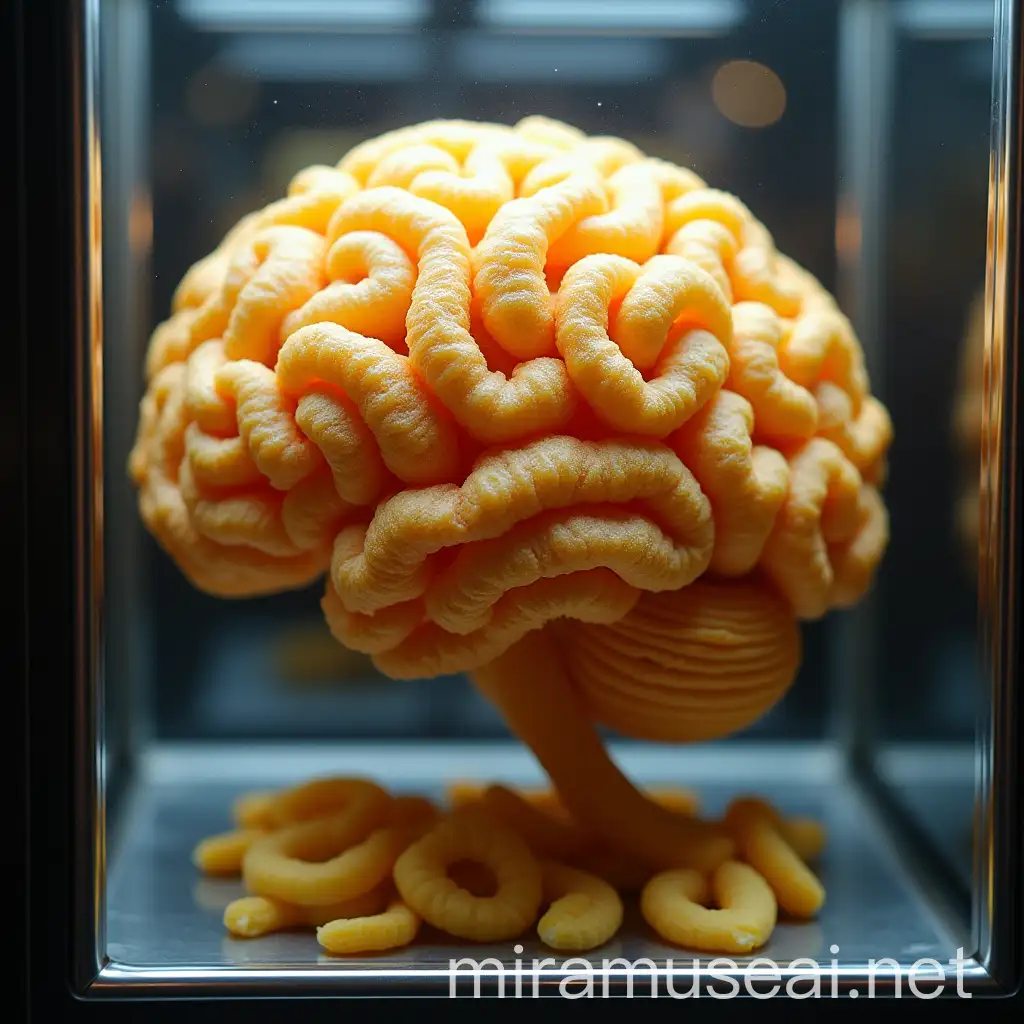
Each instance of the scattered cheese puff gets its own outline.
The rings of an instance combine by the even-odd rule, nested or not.
[[[479,810],[471,808],[448,817],[403,852],[394,866],[394,880],[405,904],[430,924],[452,935],[474,941],[500,941],[514,938],[535,922],[542,897],[542,875],[539,863],[519,836]],[[459,887],[446,873],[450,865],[463,860],[473,860],[485,865],[494,875],[498,887],[493,895],[477,896]]]
[[[244,855],[255,841],[267,834],[262,829],[239,829],[203,839],[194,849],[192,859],[194,864],[207,876],[235,876],[240,874]]]
[[[726,859],[708,873],[680,867],[659,871],[577,829],[556,789],[515,789],[463,780],[447,785],[448,812],[417,794],[391,795],[367,778],[323,777],[281,791],[244,793],[233,805],[236,821],[261,822],[262,829],[221,834],[197,844],[194,862],[204,874],[238,874],[240,860],[249,896],[210,902],[234,937],[253,938],[282,930],[315,929],[321,949],[334,954],[377,953],[411,944],[424,921],[449,935],[473,941],[498,941],[517,937],[532,925],[545,945],[563,951],[588,951],[608,943],[623,927],[624,895],[638,896],[643,917],[667,941],[710,952],[746,952],[768,940],[778,906],[796,916],[813,916],[824,890],[802,862],[818,857],[826,839],[822,825],[809,818],[787,818],[769,802],[754,796],[737,796],[726,811],[725,826],[737,836],[737,861]],[[644,797],[671,814],[692,817],[699,811],[699,795],[689,790],[664,785],[647,788]],[[323,859],[361,834],[372,820],[386,822],[365,840],[329,861]],[[259,865],[244,865],[254,847]],[[365,817],[367,807],[377,808],[377,817]],[[556,849],[567,855],[563,861],[550,855]]]
[[[385,951],[405,946],[414,940],[421,924],[419,917],[401,900],[393,900],[383,912],[374,915],[356,916],[332,920],[316,929],[317,940],[327,952],[335,954],[350,954]]]
[[[623,920],[623,903],[615,889],[599,877],[550,860],[542,865],[544,890],[544,898],[551,904],[537,925],[537,933],[545,944],[556,950],[586,951],[602,946],[618,932]]]
[[[797,917],[813,917],[824,903],[825,893],[822,884],[787,841],[783,827],[779,827],[777,812],[767,808],[759,801],[737,799],[727,808],[726,819],[736,837],[741,856],[763,876],[771,887],[781,909]]]
[[[645,885],[641,898],[641,910],[646,921],[665,940],[694,950],[744,954],[763,946],[773,931],[777,918],[777,904],[772,890],[762,876],[748,864],[728,860],[715,870],[710,890],[704,875],[692,870],[673,870],[656,875]],[[713,898],[714,908],[705,905]]]
[[[361,918],[381,912],[387,905],[392,887],[389,878],[385,883],[361,895],[339,903],[317,906],[304,906],[262,896],[246,896],[233,901],[224,909],[223,924],[233,936],[244,938],[253,938],[276,932],[305,927],[317,927],[342,918]]]

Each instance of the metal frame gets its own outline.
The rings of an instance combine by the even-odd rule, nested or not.
[[[101,707],[103,695],[103,530],[101,205],[97,65],[98,0],[52,5],[22,0],[25,93],[44,114],[26,129],[25,152],[40,160],[25,177],[32,212],[22,243],[36,297],[25,305],[37,312],[25,347],[27,416],[26,491],[31,513],[26,524],[28,633],[30,832],[36,858],[58,858],[62,871],[39,873],[30,886],[29,957],[36,1004],[93,998],[326,994],[324,982],[337,983],[341,972],[293,972],[246,970],[244,984],[235,972],[192,978],[187,990],[113,980],[118,971],[106,961],[103,925],[106,815]],[[990,692],[988,725],[981,750],[981,825],[979,832],[977,954],[964,974],[973,993],[1009,996],[1020,985],[1021,937],[1020,889],[1022,873],[1020,792],[1022,711],[1019,698],[1020,440],[1020,350],[1024,320],[1018,279],[1021,268],[1020,159],[1024,65],[1020,49],[1021,0],[999,0],[996,48],[995,125],[992,148],[988,286],[988,417],[996,429],[983,461],[986,534],[980,608]],[[345,990],[362,994],[447,994],[447,976],[416,972],[407,977],[348,976]],[[65,987],[55,992],[51,936],[74,909],[65,952]],[[845,986],[861,981],[853,971],[842,978]],[[53,638],[74,638],[66,648]],[[53,237],[72,241],[54,248]]]

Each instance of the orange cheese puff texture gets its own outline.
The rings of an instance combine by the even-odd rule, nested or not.
[[[777,808],[764,799],[749,795],[735,797],[729,808],[728,815],[734,825],[738,817],[754,815],[771,824],[802,861],[809,863],[817,859],[823,851],[826,841],[826,830],[822,823],[814,819],[802,817],[784,817]]]
[[[562,615],[599,623],[619,620],[644,590],[673,591],[695,580],[706,567],[714,541],[710,506],[690,471],[666,445],[648,440],[590,442],[570,437],[553,437],[482,455],[461,486],[445,485],[402,492],[380,506],[371,524],[344,528],[336,538],[324,610],[333,634],[346,646],[370,654],[382,671],[393,677],[420,677],[475,669],[502,653],[511,643]],[[436,557],[447,548],[453,554],[436,570]]]
[[[347,816],[335,815],[287,827],[261,839],[250,846],[243,859],[243,878],[248,889],[255,893],[307,906],[321,906],[350,899],[370,890],[388,875],[398,855],[425,826],[383,826],[368,832],[355,829],[355,820]]]
[[[305,906],[263,896],[246,896],[233,901],[224,909],[223,920],[225,928],[233,935],[240,938],[253,938],[276,932],[302,928],[314,928],[341,918],[360,918],[382,913],[393,894],[393,887],[389,878],[364,894],[341,902],[319,906]]]
[[[205,874],[214,877],[227,877],[240,875],[244,854],[254,842],[266,834],[264,830],[255,828],[234,830],[205,838],[196,845],[192,855],[193,864]]]
[[[390,819],[393,824],[401,826],[419,827],[433,824],[440,818],[440,809],[431,801],[425,797],[417,795],[400,795],[393,798],[391,805],[391,812]]]
[[[566,951],[584,951],[602,946],[618,932],[623,920],[623,903],[615,889],[600,877],[554,861],[544,861],[542,866],[544,898],[550,905],[537,924],[537,934],[545,944],[554,949]]]
[[[139,488],[139,507],[143,522],[190,580],[201,590],[224,597],[237,597],[302,586],[322,573],[331,554],[323,545],[324,538],[302,538],[302,546],[281,555],[284,504],[280,497],[264,493],[248,496],[236,486],[232,499],[237,543],[224,542],[233,525],[222,520],[204,533],[204,523],[193,514],[197,507],[208,522],[215,520],[214,511],[200,503],[202,485],[196,482],[186,454],[185,434],[188,423],[186,404],[186,365],[178,362],[160,370],[142,402],[138,434],[129,464],[132,478]],[[321,499],[313,506],[318,516],[331,515],[331,502]],[[257,544],[243,544],[244,534],[257,538]],[[228,460],[229,474],[237,471]],[[259,545],[261,534],[268,544]]]
[[[801,647],[799,628],[786,604],[770,587],[753,579],[735,581],[702,579],[688,587],[667,595],[645,594],[625,617],[600,629],[577,623],[557,627],[563,662],[591,718],[633,738],[667,742],[680,742],[721,737],[750,725],[780,699],[792,684],[800,663]]]
[[[276,791],[250,791],[241,794],[233,801],[231,815],[237,829],[269,831],[276,827],[272,810],[277,793]]]
[[[741,857],[760,873],[771,887],[780,908],[788,913],[798,917],[812,918],[824,903],[825,893],[822,884],[786,839],[784,828],[780,827],[777,816],[760,801],[747,799],[735,799],[727,810],[726,820],[736,837]]]
[[[739,199],[619,138],[593,137],[548,118],[531,116],[514,125],[438,120],[397,129],[358,144],[334,166],[319,164],[296,173],[285,197],[243,218],[183,279],[147,353],[147,387],[129,467],[145,524],[197,587],[222,596],[260,595],[303,586],[330,570],[322,607],[334,635],[394,677],[426,677],[476,669],[557,617],[601,626],[627,615],[641,593],[679,591],[705,573],[738,577],[762,570],[803,619],[854,603],[868,586],[889,537],[880,488],[893,427],[883,406],[872,397],[862,352],[850,324],[814,276],[777,251],[771,234]],[[827,529],[856,472],[863,486],[843,531]]]
[[[761,555],[760,566],[801,619],[812,620],[822,617],[829,609],[855,604],[866,592],[889,539],[888,515],[878,489],[867,483],[835,443],[817,436],[798,448],[789,460],[789,489]]]
[[[393,899],[383,912],[371,915],[343,917],[327,922],[317,928],[317,938],[320,945],[328,952],[334,954],[353,954],[391,950],[407,945],[415,939],[421,924],[420,918],[400,899]]]
[[[297,822],[307,821],[348,810],[361,815],[374,816],[374,820],[389,812],[393,805],[391,795],[371,779],[345,776],[325,776],[311,779],[291,787],[272,792],[243,794],[235,803],[234,816],[240,824],[272,831]]]
[[[359,779],[319,779],[285,792],[275,802],[270,814],[278,828],[250,845],[242,860],[243,880],[252,893],[308,906],[324,905],[346,900],[370,890],[389,874],[397,856],[426,823],[393,825],[393,806],[388,794],[373,784]]]
[[[466,808],[445,818],[430,831],[405,849],[394,865],[394,881],[405,904],[424,921],[453,936],[473,941],[500,941],[515,938],[536,922],[543,895],[541,866],[521,837],[480,808]],[[496,883],[496,890],[492,895],[478,896],[460,886],[448,873],[450,868],[462,861],[474,861],[489,869]]]
[[[779,909],[772,890],[762,876],[750,865],[728,860],[716,869],[709,884],[705,876],[695,870],[683,869],[669,870],[651,878],[644,887],[640,903],[644,920],[666,941],[688,948],[701,951],[745,954],[764,945],[774,929]]]
[[[784,839],[799,857],[807,863],[811,863],[818,859],[825,847],[827,835],[823,824],[813,819],[800,817],[796,817],[783,820],[778,826]]]
[[[384,186],[366,191],[339,207],[329,227],[327,238],[333,245],[351,231],[377,231],[393,237],[417,263],[417,276],[406,320],[406,343],[410,362],[437,400],[472,437],[488,443],[504,442],[538,432],[555,430],[570,423],[576,405],[563,362],[550,356],[520,362],[510,377],[491,369],[471,330],[470,310],[472,295],[470,248],[464,227],[449,210],[393,186]],[[546,297],[542,261],[536,270]],[[501,281],[511,279],[502,264]]]

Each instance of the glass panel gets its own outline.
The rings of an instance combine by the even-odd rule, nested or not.
[[[892,516],[892,542],[878,591],[878,722],[882,771],[906,811],[931,838],[966,889],[972,873],[975,731],[982,693],[976,650],[979,454],[982,425],[983,294],[985,281],[994,3],[982,0],[973,4],[905,3],[895,7],[893,80],[883,261],[884,283],[881,322],[885,385],[897,421],[888,494]]]
[[[891,535],[876,586],[858,608],[801,624],[802,656],[796,683],[780,703],[724,743],[749,743],[745,757],[712,744],[632,745],[621,759],[640,786],[694,784],[716,817],[738,791],[762,791],[792,815],[824,821],[829,845],[816,865],[829,893],[821,918],[780,918],[773,954],[827,961],[838,942],[849,962],[934,955],[945,964],[960,943],[901,860],[861,770],[869,762],[897,810],[966,890],[970,873],[978,672],[974,653],[981,356],[978,305],[984,280],[994,3],[618,0],[373,0],[163,0],[100,0],[102,61],[106,704],[110,778],[138,743],[141,781],[120,827],[107,895],[109,952],[134,982],[200,965],[215,985],[252,955],[252,983],[275,983],[309,956],[308,934],[245,949],[222,938],[221,913],[242,886],[198,880],[188,856],[196,839],[222,827],[230,800],[245,789],[282,786],[325,771],[372,773],[390,787],[438,796],[456,774],[530,785],[540,778],[525,746],[455,743],[509,736],[501,717],[463,675],[395,682],[333,640],[321,609],[324,581],[270,597],[227,599],[200,592],[141,524],[137,490],[125,474],[143,400],[150,333],[171,315],[179,282],[246,215],[286,195],[296,172],[313,164],[333,165],[366,138],[432,118],[517,122],[530,113],[560,119],[591,135],[620,137],[740,198],[787,254],[831,291],[859,334],[872,384],[896,426],[884,490]],[[862,478],[840,467],[835,475],[854,497],[843,510],[812,483],[808,508],[787,505],[794,533],[819,531],[792,558],[791,567],[817,569],[865,525]],[[787,336],[762,348],[803,367],[821,418],[845,371],[840,342],[817,362]],[[430,945],[389,955],[394,969],[447,955]],[[215,409],[203,429],[208,442],[235,442],[239,423],[217,425]],[[215,497],[229,500],[250,482],[244,467]],[[722,260],[736,277],[735,233],[726,229]],[[622,651],[584,650],[599,669]],[[213,311],[209,339],[229,328]],[[813,822],[791,833],[818,842]],[[650,950],[629,931],[623,949]],[[778,449],[792,459],[800,444],[791,438]],[[720,668],[701,647],[707,677]],[[723,630],[700,637],[712,649]],[[878,463],[862,457],[869,482]],[[227,462],[231,445],[210,445]],[[180,470],[183,450],[166,455]]]

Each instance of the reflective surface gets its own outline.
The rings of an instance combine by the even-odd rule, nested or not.
[[[148,760],[113,852],[108,898],[107,951],[113,962],[110,983],[171,983],[180,971],[206,972],[204,982],[215,983],[218,970],[245,969],[245,983],[256,983],[261,972],[284,972],[278,982],[287,986],[289,971],[349,972],[384,970],[396,973],[395,986],[415,971],[446,972],[450,959],[496,957],[512,969],[516,957],[511,942],[498,946],[464,945],[426,932],[412,948],[369,958],[337,958],[322,954],[311,931],[244,940],[228,937],[221,920],[226,903],[244,893],[239,882],[204,879],[189,861],[197,840],[230,827],[230,802],[241,792],[295,783],[321,773],[369,774],[396,792],[419,792],[442,800],[444,782],[469,777],[533,786],[543,781],[533,760],[519,747],[499,745],[458,749],[428,746],[247,749],[185,746],[156,751]],[[928,956],[945,965],[966,942],[936,916],[934,894],[919,890],[898,859],[870,810],[832,755],[819,747],[751,747],[750,757],[757,765],[756,791],[773,800],[785,813],[818,817],[828,828],[828,843],[819,868],[829,897],[817,921],[782,921],[759,954],[784,967],[797,958],[810,958],[828,972],[834,959],[849,986],[859,965],[888,958],[905,968]],[[732,797],[751,788],[750,767],[719,747],[685,753],[632,747],[616,750],[619,763],[642,783],[688,785],[700,792],[703,814],[719,815]],[[620,937],[586,957],[598,967],[604,958],[651,959],[662,970],[671,957],[682,973],[699,954],[665,945],[642,922],[633,899]],[[523,962],[549,957],[566,960],[526,934],[521,940]],[[447,990],[447,974],[439,975],[438,986]],[[796,974],[810,969],[804,964],[792,967]],[[930,987],[922,968],[921,988]],[[740,967],[753,957],[738,957]]]

